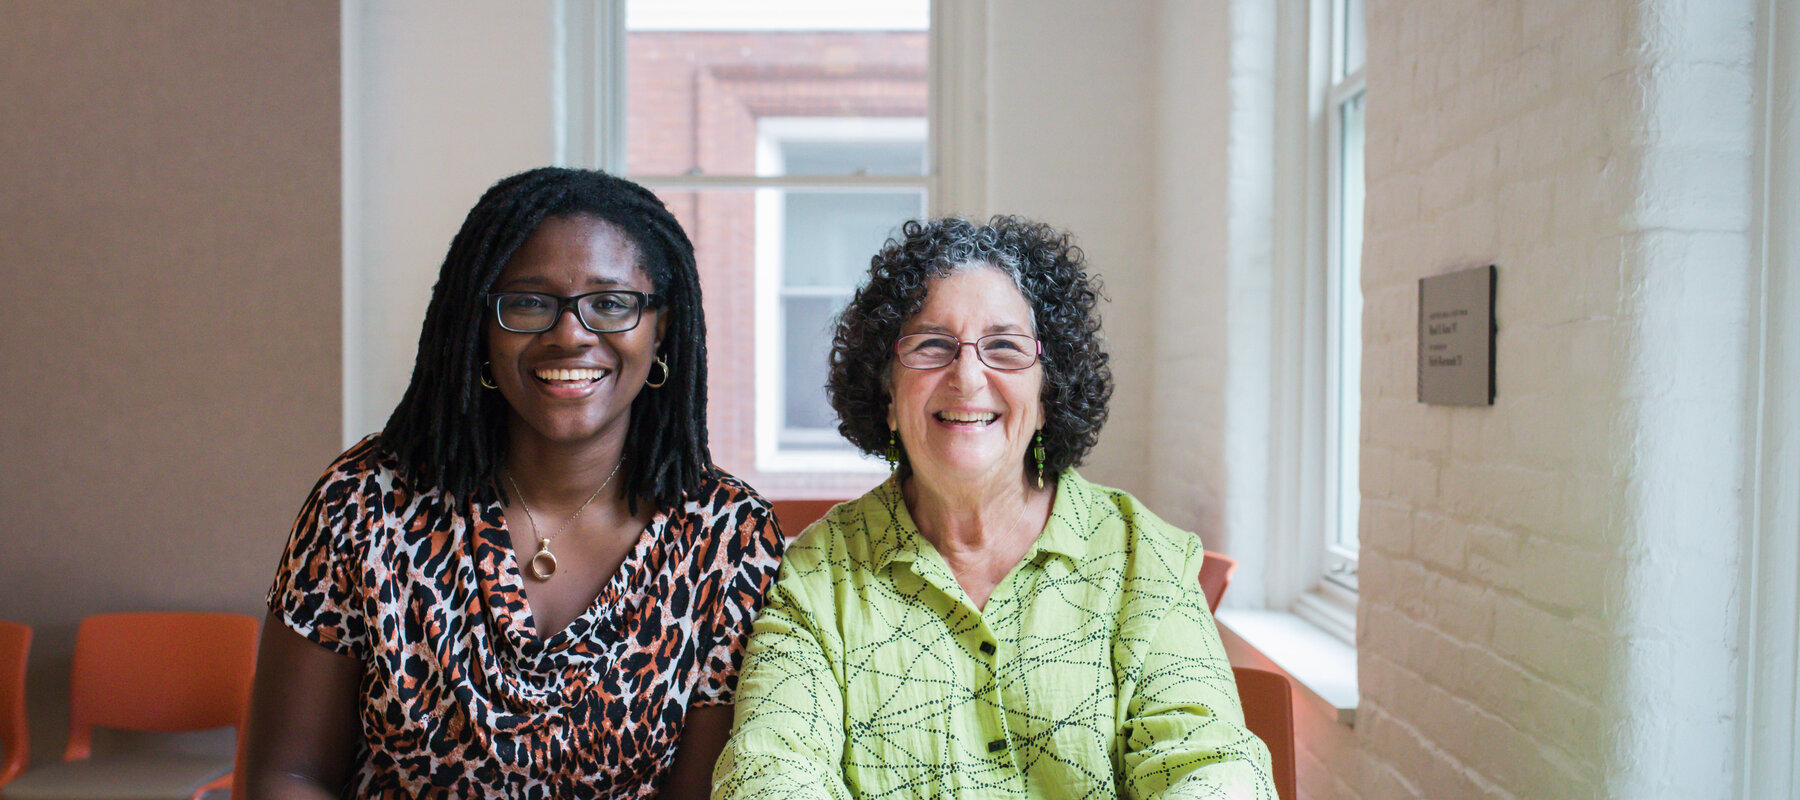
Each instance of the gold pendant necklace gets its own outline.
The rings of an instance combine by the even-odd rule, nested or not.
[[[590,503],[607,487],[622,465],[622,457],[603,482],[552,537],[543,537],[533,514],[521,491],[509,470],[506,476],[527,516],[535,536],[539,538],[539,549],[527,562],[528,569],[532,576],[541,582],[549,580],[556,573],[558,565],[556,557],[550,550],[551,539],[567,531]]]

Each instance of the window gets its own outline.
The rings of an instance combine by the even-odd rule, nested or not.
[[[1331,76],[1325,98],[1327,121],[1327,344],[1327,445],[1330,468],[1324,580],[1329,584],[1354,592],[1356,581],[1360,497],[1358,488],[1362,298],[1360,290],[1364,189],[1364,59],[1363,0],[1335,0],[1330,28]]]
[[[973,179],[981,173],[978,44],[984,37],[978,4],[906,0],[835,3],[797,0],[748,4],[732,0],[603,0],[597,4],[567,3],[562,61],[569,82],[563,147],[570,163],[591,163],[645,184],[668,203],[694,242],[707,302],[710,405],[708,423],[715,461],[774,496],[851,496],[879,480],[888,470],[881,460],[862,456],[841,439],[823,390],[832,320],[860,282],[872,255],[907,219],[959,211],[979,216]]]
[[[862,278],[870,258],[898,222],[926,214],[925,192],[916,188],[849,189],[757,188],[756,192],[757,339],[780,344],[756,350],[756,461],[759,469],[865,469],[869,466],[836,431],[836,418],[823,391],[833,320]],[[926,168],[926,120],[922,118],[811,117],[807,118],[772,117],[758,122],[758,176],[805,175],[920,176]]]
[[[1277,180],[1284,197],[1281,225],[1306,244],[1283,263],[1292,271],[1283,302],[1295,310],[1282,323],[1289,336],[1283,358],[1292,359],[1291,412],[1284,424],[1295,433],[1276,457],[1276,495],[1287,500],[1278,522],[1280,547],[1289,548],[1270,576],[1270,609],[1292,612],[1346,642],[1354,640],[1361,503],[1358,472],[1360,449],[1362,308],[1360,285],[1364,190],[1363,0],[1312,0],[1303,14],[1290,19],[1282,52],[1295,69],[1278,122],[1289,134],[1279,139],[1286,148],[1304,148],[1308,158]]]

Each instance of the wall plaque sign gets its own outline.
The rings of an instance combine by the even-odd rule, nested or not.
[[[1495,371],[1494,345],[1496,329],[1493,319],[1496,266],[1487,266],[1419,279],[1418,362],[1418,401],[1444,405],[1493,405],[1495,395],[1494,379]]]

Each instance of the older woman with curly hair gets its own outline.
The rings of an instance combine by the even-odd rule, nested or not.
[[[1160,520],[1125,492],[1088,483],[1072,469],[1096,442],[1113,386],[1095,312],[1098,290],[1068,234],[1018,218],[997,217],[985,226],[956,218],[909,224],[872,259],[871,273],[838,321],[827,388],[845,437],[865,452],[885,455],[895,468],[891,478],[862,497],[836,507],[795,541],[753,632],[739,686],[735,729],[715,772],[714,797],[1137,797],[1274,798],[1267,749],[1245,727],[1231,672],[1196,577],[1204,554],[1199,539]]]

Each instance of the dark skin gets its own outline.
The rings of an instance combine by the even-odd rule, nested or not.
[[[487,333],[491,377],[508,403],[508,457],[500,481],[506,525],[522,572],[542,539],[550,538],[558,566],[550,580],[523,579],[531,626],[541,638],[554,635],[586,611],[638,541],[652,517],[651,504],[641,499],[632,514],[623,491],[631,464],[622,462],[629,407],[642,388],[668,322],[658,310],[645,310],[637,328],[615,333],[594,334],[566,310],[550,330],[532,334],[506,331],[490,318]],[[271,612],[265,624],[244,747],[248,797],[285,799],[336,797],[351,775],[361,738],[360,705],[363,662],[336,653],[297,634]],[[652,290],[633,243],[613,226],[590,217],[550,218],[519,248],[495,282],[495,291],[534,291],[566,296],[611,289]],[[691,708],[686,716],[673,768],[660,797],[705,798],[710,794],[711,770],[729,734],[733,711],[729,705]],[[570,377],[569,369],[600,378]]]

